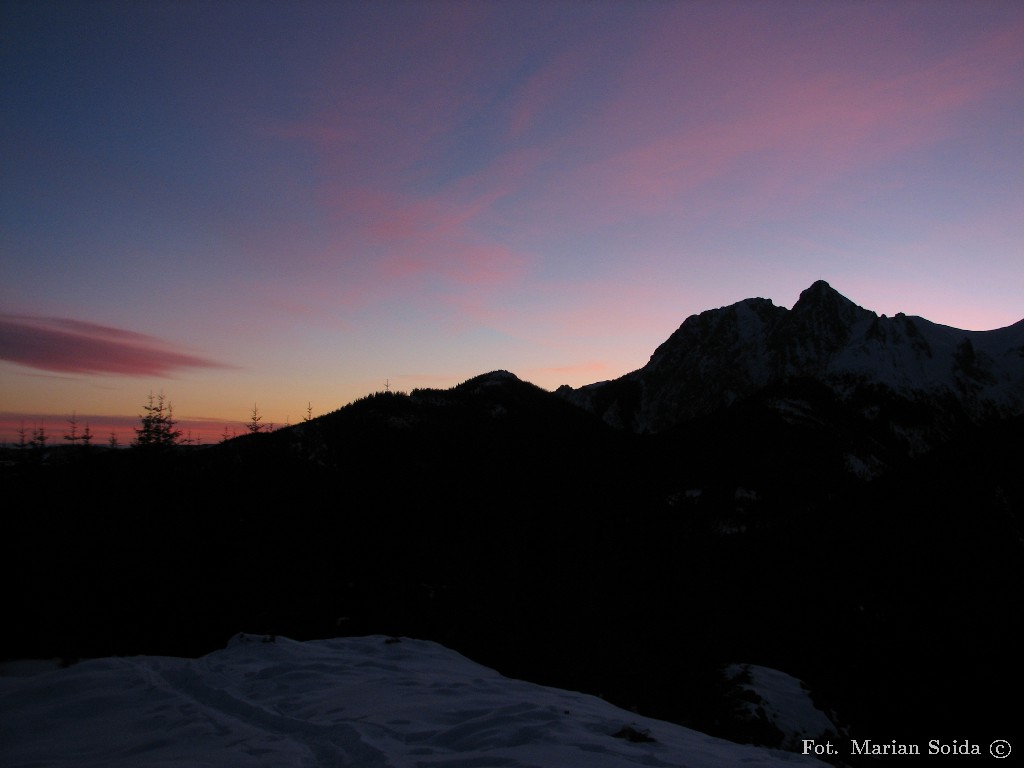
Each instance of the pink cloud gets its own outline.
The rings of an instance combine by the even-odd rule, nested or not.
[[[475,175],[431,194],[417,195],[384,188],[339,189],[331,202],[349,218],[349,228],[336,244],[337,253],[356,251],[370,254],[360,268],[360,280],[371,282],[403,280],[430,275],[463,286],[493,285],[522,276],[530,263],[529,255],[504,244],[487,233],[480,219],[492,216],[494,204],[519,188],[515,175],[521,170],[517,168],[499,169],[489,181]]]
[[[482,42],[490,14],[485,10],[422,24],[400,23],[377,53],[378,40],[343,49],[324,74],[322,110],[274,127],[277,137],[312,143],[322,162],[320,201],[337,226],[331,245],[309,256],[315,269],[333,270],[357,303],[365,285],[380,294],[432,279],[447,282],[452,294],[511,283],[526,278],[535,258],[529,244],[652,218],[676,217],[682,226],[713,216],[775,216],[820,198],[835,207],[874,193],[848,180],[909,153],[925,150],[963,129],[957,120],[1011,80],[1022,59],[1024,38],[1020,24],[993,35],[959,36],[955,45],[936,46],[930,31],[907,39],[907,9],[866,14],[843,6],[779,16],[767,7],[682,5],[652,16],[653,35],[574,37],[572,47],[546,57],[501,59]],[[473,166],[450,162],[467,116],[483,115],[494,123],[487,142],[472,149]],[[498,86],[509,90],[498,98],[486,94]],[[541,130],[554,118],[559,131]],[[532,72],[524,81],[512,76],[524,70]],[[888,177],[870,183],[900,183]]]
[[[897,154],[927,148],[965,128],[957,121],[986,97],[1012,84],[1024,56],[1024,29],[1018,25],[946,54],[933,54],[922,67],[915,58],[915,67],[897,58],[894,69],[856,66],[864,56],[835,61],[818,51],[818,66],[792,66],[793,51],[803,50],[797,41],[783,37],[764,40],[751,30],[727,31],[720,40],[731,41],[738,54],[723,73],[720,52],[708,50],[687,36],[682,20],[664,25],[663,40],[642,51],[621,78],[622,88],[610,94],[599,118],[578,126],[572,143],[580,157],[590,158],[567,171],[534,206],[537,215],[548,212],[547,220],[586,226],[677,212],[690,218],[742,206],[754,211],[811,199],[847,174],[888,161]],[[865,30],[866,39],[878,31]]]
[[[165,341],[149,336],[121,329],[65,318],[42,318],[5,314],[0,316],[0,358],[22,365],[48,371],[82,374],[149,375],[168,375],[178,370],[192,368],[228,368],[225,364],[175,349]]]

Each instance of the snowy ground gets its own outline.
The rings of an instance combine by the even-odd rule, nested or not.
[[[304,642],[239,635],[224,649],[197,660],[165,657],[110,658],[83,662],[72,667],[18,677],[0,677],[0,760],[7,768],[54,766],[210,767],[269,766],[435,767],[462,768],[548,766],[593,768],[635,766],[788,766],[821,764],[799,755],[733,744],[679,726],[637,716],[594,697],[508,679],[433,642],[376,636]]]
[[[725,669],[726,678],[747,694],[741,698],[750,718],[759,719],[779,732],[779,742],[764,741],[760,743],[773,743],[787,750],[800,751],[804,740],[811,739],[821,743],[829,740],[836,742],[841,731],[824,713],[815,706],[809,693],[800,680],[778,670],[750,664],[734,664]]]

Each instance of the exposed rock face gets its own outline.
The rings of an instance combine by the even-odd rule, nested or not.
[[[791,310],[775,306],[769,299],[755,298],[689,317],[654,353],[646,366],[617,380],[596,383],[576,389],[561,387],[557,393],[618,427],[637,432],[659,432],[695,417],[708,414],[746,398],[768,386],[798,379],[818,379],[847,402],[871,390],[917,403],[928,400],[962,412],[968,419],[979,420],[991,415],[1008,415],[1024,411],[1024,321],[1000,330],[981,332],[961,330],[901,314],[888,319],[855,304],[820,280],[805,290]]]

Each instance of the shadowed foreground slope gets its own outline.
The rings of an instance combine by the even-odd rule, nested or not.
[[[966,408],[946,392],[927,399],[877,382],[842,388],[803,369],[649,435],[610,427],[606,408],[593,413],[499,371],[450,389],[374,395],[310,422],[201,449],[78,453],[68,461],[22,462],[5,470],[4,483],[11,501],[2,546],[7,624],[2,649],[5,656],[89,656],[144,653],[202,655],[241,630],[308,638],[379,633],[434,639],[508,675],[604,695],[619,705],[736,738],[753,737],[732,727],[718,668],[731,663],[760,664],[798,677],[862,739],[1005,738],[1016,717],[1003,705],[1003,692],[1022,683],[1017,659],[1024,613],[1024,449],[1022,416]]]

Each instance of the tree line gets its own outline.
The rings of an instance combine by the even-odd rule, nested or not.
[[[192,439],[190,431],[187,436],[179,427],[173,411],[173,406],[163,392],[155,394],[151,391],[139,417],[140,425],[134,428],[135,435],[131,447],[148,448],[163,448],[181,445],[200,444],[200,438]],[[28,431],[23,422],[16,432],[18,439],[13,446],[20,451],[34,449],[41,452],[46,448],[51,437],[42,423]],[[92,448],[96,437],[87,421],[82,429],[77,415],[74,411],[67,421],[67,428],[62,438],[72,447]],[[243,434],[272,432],[276,429],[274,422],[266,423],[255,402]],[[111,431],[105,445],[110,448],[120,448],[121,444],[115,431]],[[226,424],[220,442],[225,442],[238,436],[237,430],[230,430]],[[313,417],[311,402],[307,404],[306,412],[302,421],[310,421]]]

